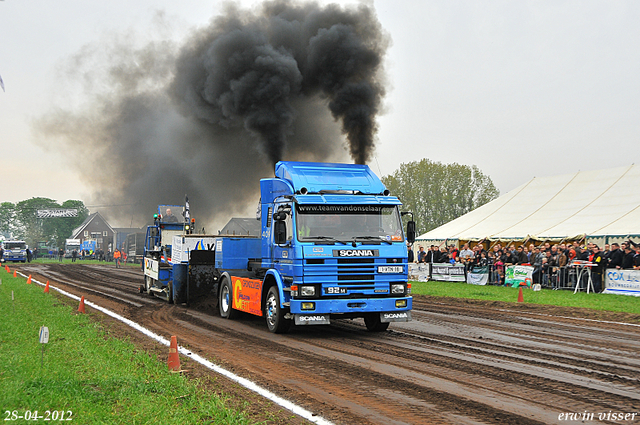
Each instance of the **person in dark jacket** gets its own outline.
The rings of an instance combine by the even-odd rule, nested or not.
[[[605,261],[603,254],[600,251],[598,245],[592,246],[593,254],[591,262],[597,265],[591,268],[591,273],[593,285],[594,292],[599,293],[602,291],[602,277],[604,269]]]
[[[412,250],[410,245],[407,246],[408,252],[408,261],[409,263],[413,263],[414,261],[414,254]]]
[[[623,253],[620,249],[620,245],[617,243],[611,243],[611,250],[609,254],[608,259],[607,268],[615,268],[620,269],[622,266],[623,257]]]
[[[634,259],[635,253],[627,243],[624,248],[624,255],[621,268],[624,269],[633,269],[634,263]]]

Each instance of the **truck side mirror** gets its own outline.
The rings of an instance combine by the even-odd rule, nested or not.
[[[282,221],[286,220],[286,212],[285,212],[281,210],[273,214],[273,217],[274,221]]]
[[[407,241],[411,244],[415,243],[416,235],[416,225],[415,221],[411,221],[407,222],[407,229],[406,233]]]
[[[286,242],[286,224],[283,220],[278,220],[274,222],[274,243],[278,245],[287,243]]]

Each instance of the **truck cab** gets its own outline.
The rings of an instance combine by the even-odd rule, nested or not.
[[[9,240],[11,241],[4,241],[2,245],[4,250],[3,257],[3,261],[22,262],[26,262],[27,258],[26,251],[28,247],[25,241]]]
[[[267,325],[273,332],[285,332],[290,325],[329,324],[332,318],[364,318],[367,328],[372,331],[384,331],[392,321],[410,321],[412,304],[411,289],[408,281],[407,238],[402,228],[400,201],[389,193],[376,175],[365,165],[297,162],[277,162],[275,170],[275,178],[261,180],[261,194],[260,217],[262,225],[260,268],[265,274],[262,292]],[[415,222],[408,225],[409,243],[415,238]]]

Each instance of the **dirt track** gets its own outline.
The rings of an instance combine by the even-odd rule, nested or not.
[[[234,321],[220,319],[214,306],[215,300],[203,300],[189,307],[172,305],[136,291],[142,280],[142,272],[130,268],[116,269],[111,265],[19,265],[23,272],[50,280],[51,284],[100,304],[166,337],[177,335],[180,344],[333,422],[341,424],[490,423],[502,424],[557,423],[560,413],[594,413],[593,423],[597,422],[599,412],[637,413],[634,420],[609,423],[640,423],[640,318],[635,316],[584,311],[549,307],[421,297],[414,297],[413,322],[395,323],[384,333],[368,333],[362,321],[336,321],[330,326],[294,327],[288,335],[269,334],[262,318],[245,315]],[[130,334],[136,342],[144,339],[122,325],[117,332]],[[284,413],[273,422],[292,423],[291,416]],[[627,321],[629,326],[601,321]]]

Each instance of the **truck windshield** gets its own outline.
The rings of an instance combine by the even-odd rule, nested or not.
[[[299,241],[307,241],[322,240],[330,242],[334,240],[341,241],[349,241],[361,239],[366,240],[379,240],[389,242],[400,242],[404,240],[399,213],[396,206],[362,205],[296,205],[296,211],[297,237]]]
[[[9,249],[10,250],[15,249],[19,249],[23,250],[26,249],[26,243],[24,242],[5,242],[5,249]]]

